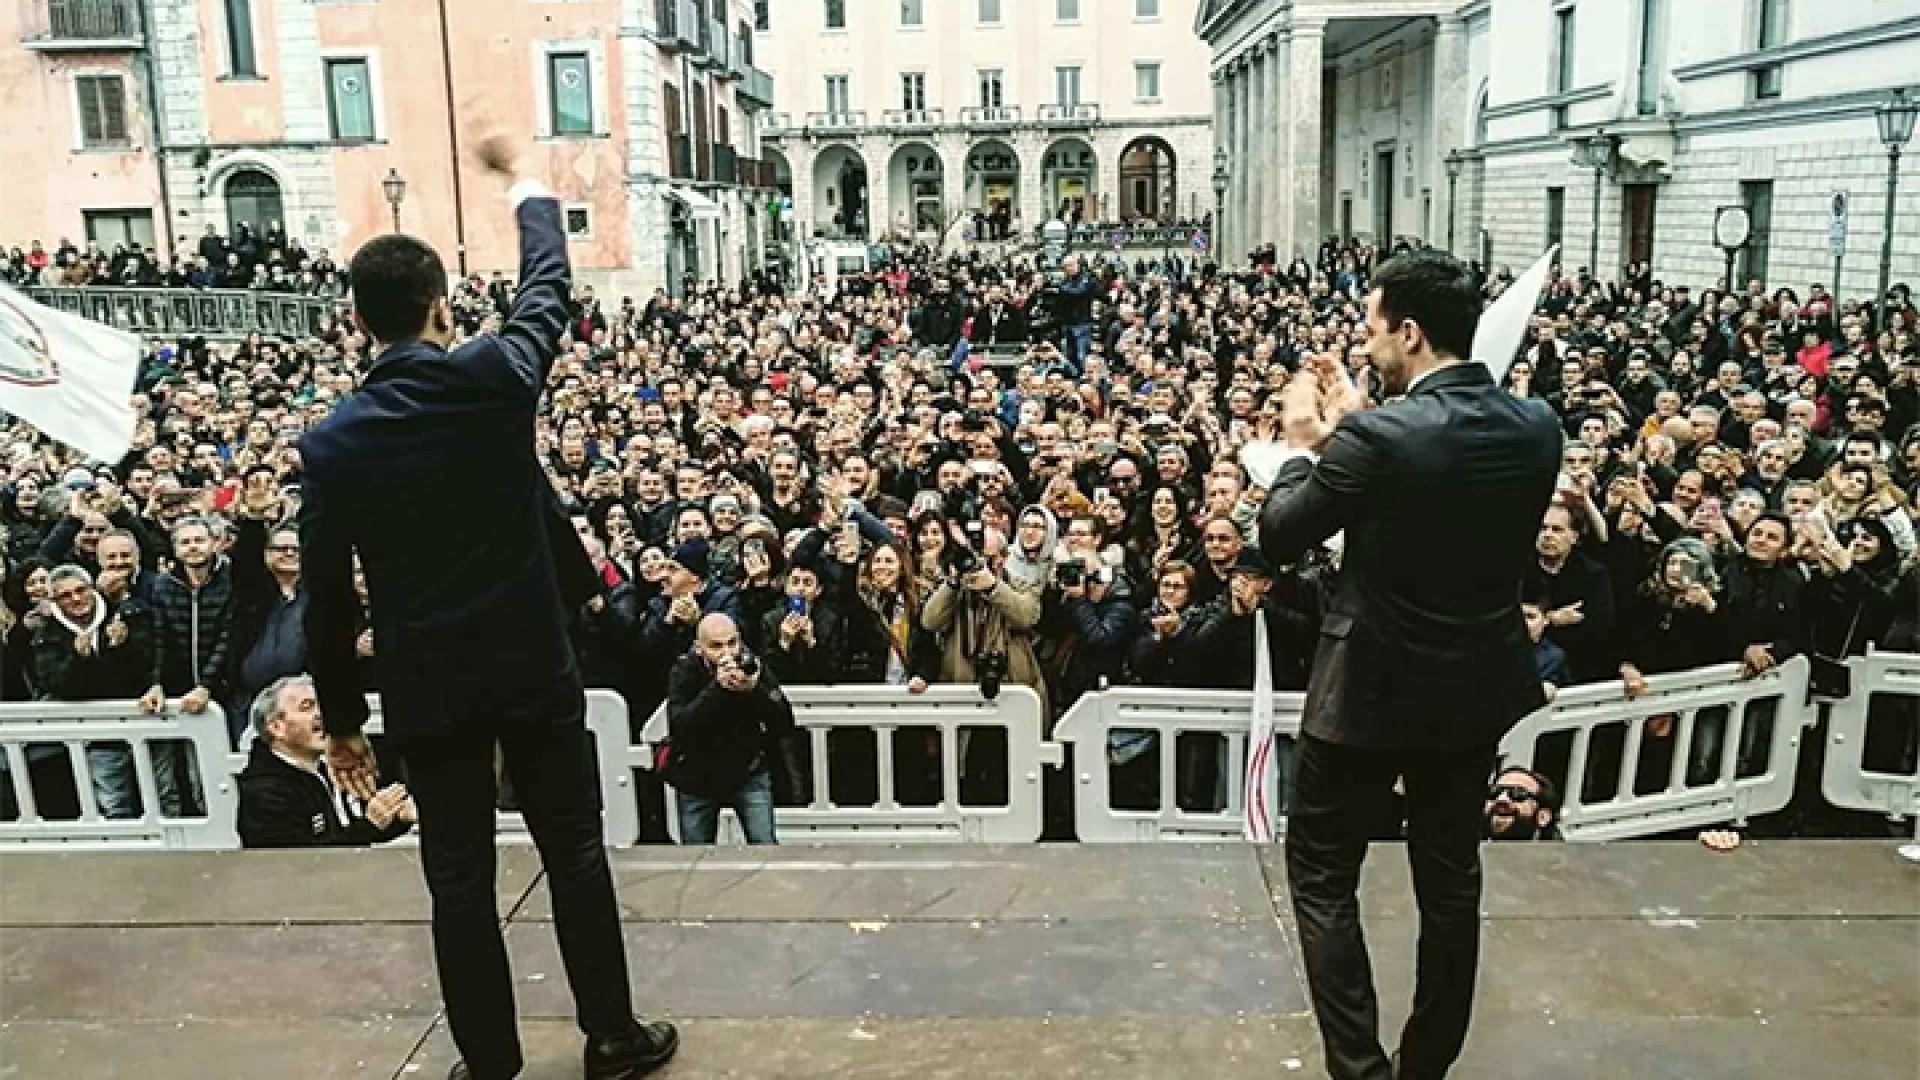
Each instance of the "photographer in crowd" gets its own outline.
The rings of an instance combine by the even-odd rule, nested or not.
[[[793,711],[776,679],[759,658],[744,650],[738,626],[726,613],[710,613],[699,618],[694,649],[676,661],[669,679],[668,710],[670,736],[665,774],[678,793],[679,840],[684,844],[713,844],[722,807],[733,807],[749,844],[775,844],[773,770],[783,762],[782,741],[794,732]]]

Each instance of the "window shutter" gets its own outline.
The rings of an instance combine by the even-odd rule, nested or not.
[[[84,76],[77,79],[78,106],[81,119],[83,145],[96,145],[104,139],[101,122],[101,113],[98,78],[89,76]]]
[[[101,125],[103,140],[115,143],[125,142],[127,138],[124,89],[122,80],[117,77],[103,77],[96,80],[99,86],[98,93],[101,104]]]

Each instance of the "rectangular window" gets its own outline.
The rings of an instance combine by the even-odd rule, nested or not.
[[[1159,0],[1135,0],[1136,18],[1141,19],[1158,19],[1160,12]]]
[[[995,26],[1000,25],[1002,21],[1002,7],[1001,0],[979,0],[978,7],[979,21],[982,25]]]
[[[224,7],[228,48],[228,74],[235,77],[252,78],[258,76],[251,12],[251,0],[225,0]]]
[[[902,108],[909,111],[923,111],[926,107],[926,74],[921,72],[902,73],[901,79],[902,93]]]
[[[81,146],[89,148],[125,147],[129,144],[126,119],[125,82],[119,75],[85,75],[76,77],[77,104],[80,120]]]
[[[1545,246],[1550,246],[1562,242],[1563,236],[1565,208],[1565,187],[1553,187],[1547,189],[1546,222]]]
[[[1665,61],[1665,43],[1667,10],[1665,0],[1641,0],[1640,7],[1641,20],[1639,46],[1636,112],[1642,116],[1657,115],[1660,107],[1662,71]]]
[[[825,25],[827,29],[846,29],[846,7],[845,0],[824,0],[825,16]]]
[[[1080,21],[1080,0],[1056,0],[1056,21],[1063,23],[1076,23]]]
[[[924,24],[924,0],[900,0],[900,25],[904,28],[921,28]]]
[[[1003,72],[999,69],[987,69],[979,72],[979,105],[984,108],[1001,108],[1004,104]]]
[[[826,111],[831,114],[844,114],[849,112],[849,76],[843,75],[825,75]]]
[[[1788,0],[1758,0],[1756,46],[1757,50],[1768,50],[1787,43]],[[1754,69],[1751,74],[1753,97],[1757,99],[1780,98],[1782,91],[1782,64],[1770,64]]]
[[[343,141],[370,140],[375,138],[373,101],[368,62],[364,59],[342,59],[325,61],[331,134],[334,139]]]
[[[594,133],[589,59],[585,52],[549,54],[548,59],[548,84],[550,103],[548,132],[552,135],[588,135]]]
[[[1553,92],[1566,93],[1574,89],[1575,39],[1575,10],[1571,5],[1555,10],[1555,55]]]
[[[154,244],[152,213],[147,210],[85,210],[83,214],[86,238],[97,244],[104,250],[110,250],[115,246],[137,244],[144,249],[151,249]]]
[[[754,0],[753,4],[754,20],[754,29],[759,32],[766,32],[770,30],[770,0]]]
[[[1741,254],[1741,280],[1766,282],[1768,270],[1773,192],[1773,181],[1762,181],[1741,182],[1741,200],[1749,215],[1750,230],[1748,242]]]
[[[1158,101],[1160,97],[1160,64],[1156,62],[1136,62],[1134,66],[1136,87],[1135,98],[1140,101]]]
[[[1076,66],[1056,67],[1056,104],[1065,107],[1072,107],[1080,104],[1081,67]]]

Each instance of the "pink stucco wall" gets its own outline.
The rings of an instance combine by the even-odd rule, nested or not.
[[[17,5],[0,5],[0,93],[5,97],[6,157],[0,168],[0,245],[25,247],[37,238],[51,250],[64,235],[81,244],[85,237],[83,209],[149,209],[154,220],[157,240],[164,248],[166,225],[159,207],[159,178],[147,150],[150,125],[136,77],[125,53],[82,53],[41,54],[17,45],[27,28],[16,22]],[[80,150],[73,76],[78,73],[118,73],[128,82],[127,126],[133,149],[126,151]]]
[[[592,205],[593,239],[570,245],[575,265],[585,269],[625,267],[630,259],[625,224],[623,141],[625,118],[617,30],[622,15],[617,0],[590,3],[458,5],[449,11],[456,121],[462,142],[460,163],[469,266],[478,269],[514,266],[517,260],[516,236],[498,184],[471,163],[472,144],[493,122],[524,141],[527,168],[547,178],[564,202]],[[379,181],[395,167],[409,183],[402,214],[402,227],[433,242],[452,267],[455,261],[452,165],[437,10],[432,2],[329,6],[318,9],[321,49],[380,48],[386,137],[382,143],[335,150],[333,160],[339,216],[350,228],[342,249],[349,252],[368,236],[390,229],[390,215]],[[607,68],[596,89],[606,99],[608,138],[531,141],[539,122],[533,58],[534,43],[543,40],[598,40]]]

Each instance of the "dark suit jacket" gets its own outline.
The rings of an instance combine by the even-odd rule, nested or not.
[[[360,608],[351,583],[353,551],[360,554],[369,592],[378,673],[387,731],[400,737],[438,734],[474,716],[509,722],[574,720],[581,709],[581,679],[567,634],[569,605],[562,588],[592,578],[533,450],[534,417],[567,316],[570,278],[559,206],[552,198],[528,198],[516,209],[521,239],[520,287],[500,334],[473,339],[451,353],[421,341],[402,342],[381,352],[360,389],[303,439],[303,569],[308,590],[307,634],[318,698],[329,733],[355,733],[366,717],[354,647]]]
[[[1562,437],[1552,412],[1543,403],[1518,399],[1497,388],[1484,365],[1465,363],[1430,374],[1406,399],[1344,418],[1315,466],[1299,457],[1284,465],[1261,515],[1261,547],[1269,561],[1283,565],[1340,529],[1345,529],[1344,556],[1324,618],[1308,689],[1305,732],[1329,742],[1380,750],[1455,751],[1491,745],[1544,700],[1519,606],[1521,581],[1534,558],[1534,541],[1558,471]]]

